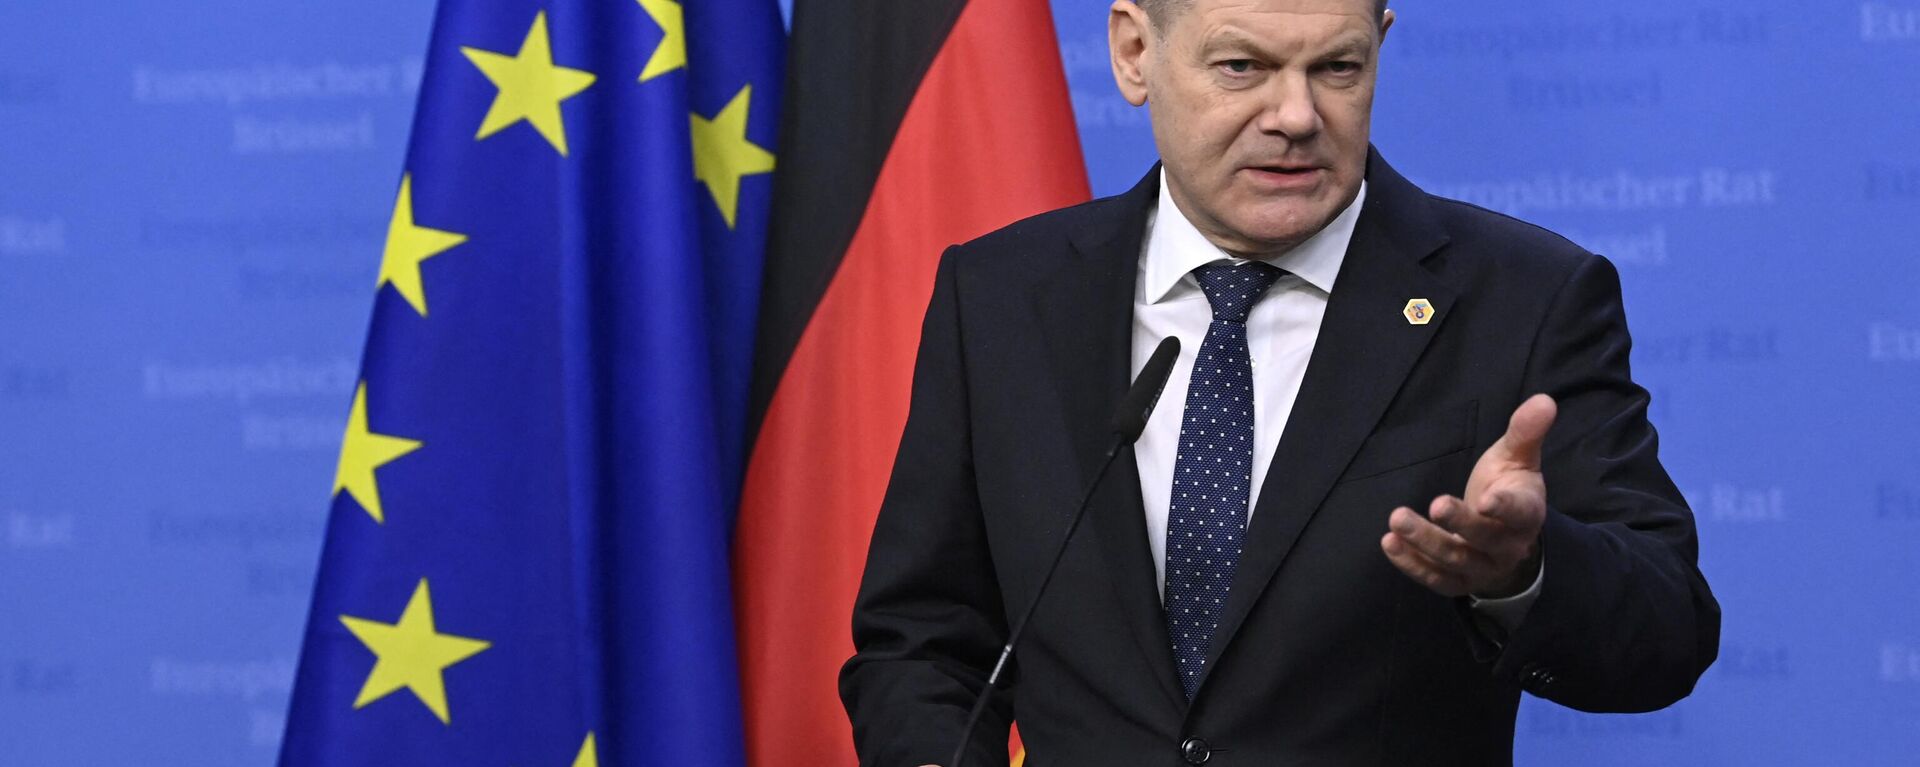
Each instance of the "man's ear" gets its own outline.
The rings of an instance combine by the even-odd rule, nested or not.
[[[1142,106],[1147,100],[1146,80],[1142,69],[1153,34],[1147,14],[1131,0],[1115,0],[1110,9],[1109,24],[1110,61],[1116,82],[1123,97],[1134,106]]]
[[[1380,33],[1381,41],[1384,42],[1386,34],[1393,24],[1396,18],[1394,11],[1390,9],[1383,11],[1383,17],[1381,21]]]

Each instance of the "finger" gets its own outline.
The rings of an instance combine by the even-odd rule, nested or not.
[[[1544,522],[1546,499],[1543,485],[1534,480],[1501,481],[1483,493],[1469,505],[1475,516],[1495,521],[1519,538],[1530,539],[1536,536]]]
[[[1528,528],[1522,525],[1511,524],[1498,516],[1470,508],[1466,502],[1454,496],[1440,496],[1430,506],[1429,517],[1434,523],[1458,536],[1485,556],[1496,570],[1503,570],[1517,564],[1531,554],[1531,543],[1538,535],[1538,525]]]
[[[1465,501],[1455,496],[1446,495],[1438,497],[1430,504],[1428,518],[1435,524],[1484,550],[1497,545],[1512,533],[1500,519],[1470,509]]]
[[[1469,593],[1470,589],[1465,579],[1440,567],[1423,556],[1395,532],[1387,532],[1381,542],[1382,549],[1392,564],[1411,579],[1444,596],[1457,597]]]
[[[1502,488],[1496,488],[1481,495],[1471,506],[1471,512],[1475,516],[1507,526],[1513,526],[1524,522],[1529,504],[1525,494]]]
[[[1432,562],[1457,575],[1476,581],[1490,576],[1498,570],[1491,559],[1458,536],[1421,517],[1408,508],[1403,507],[1390,515],[1390,529]]]
[[[1525,469],[1536,471],[1540,470],[1542,444],[1557,415],[1557,403],[1547,394],[1535,394],[1522,403],[1514,412],[1510,418],[1508,429],[1499,442],[1509,461]]]

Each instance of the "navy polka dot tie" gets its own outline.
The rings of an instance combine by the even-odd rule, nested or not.
[[[1180,676],[1187,695],[1191,698],[1201,677],[1212,636],[1217,627],[1244,541],[1251,484],[1254,429],[1252,375],[1245,323],[1252,307],[1283,272],[1263,262],[1203,265],[1193,272],[1211,305],[1214,318],[1194,361],[1176,456],[1165,547],[1165,613]]]

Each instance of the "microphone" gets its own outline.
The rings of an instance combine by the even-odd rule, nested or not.
[[[1166,385],[1180,349],[1179,338],[1169,335],[1160,342],[1143,367],[1141,372],[1122,400],[1110,424],[1111,432],[1119,441],[1109,453],[1117,451],[1118,447],[1134,443],[1142,432]]]
[[[972,707],[958,745],[948,763],[948,767],[961,767],[974,729],[1003,673],[1021,635],[1037,608],[1066,550],[1085,514],[1093,494],[1121,449],[1137,441],[1169,378],[1180,349],[1178,337],[1169,336],[1162,339],[1123,398],[1110,423],[1110,435],[1113,439],[1096,473],[1086,488],[1032,598],[1011,628],[1008,638],[983,688]]]

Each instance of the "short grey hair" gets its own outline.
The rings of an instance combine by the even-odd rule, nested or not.
[[[1185,10],[1192,5],[1193,0],[1134,0],[1136,4],[1146,12],[1151,22],[1156,28],[1164,29],[1171,14]],[[1374,0],[1374,18],[1376,25],[1380,24],[1388,5],[1388,0]]]

